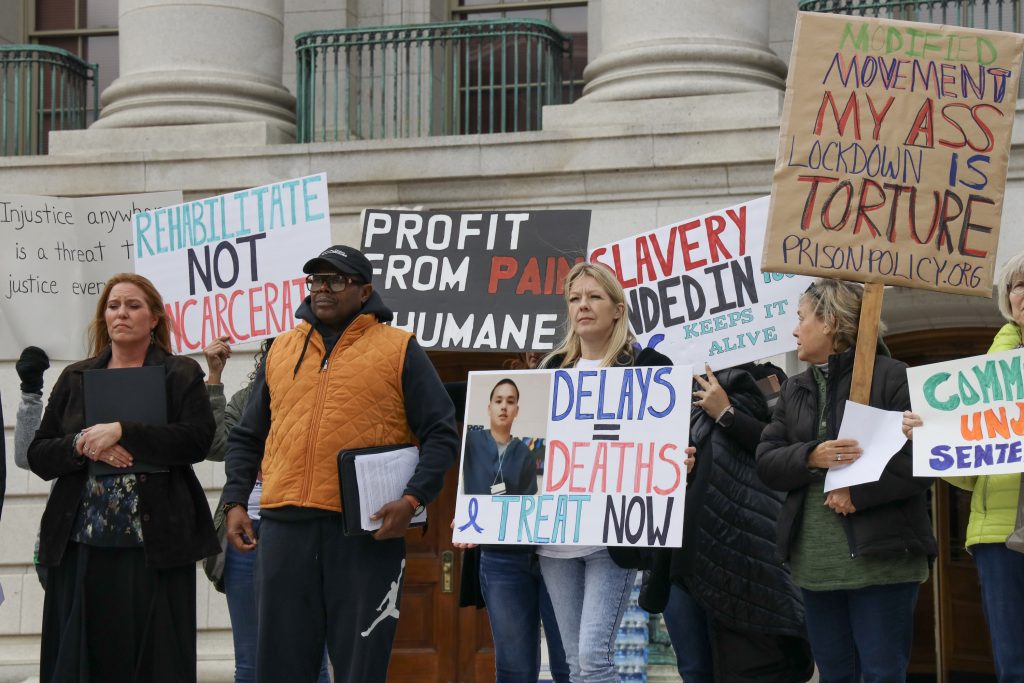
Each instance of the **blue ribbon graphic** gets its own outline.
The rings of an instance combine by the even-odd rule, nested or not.
[[[458,531],[464,531],[471,526],[478,533],[482,533],[483,528],[478,525],[476,521],[478,513],[478,501],[476,497],[472,497],[469,502],[468,509],[469,519],[465,524],[458,527]]]

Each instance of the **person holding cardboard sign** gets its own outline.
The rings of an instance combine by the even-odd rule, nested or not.
[[[113,276],[102,291],[90,330],[93,357],[68,366],[58,378],[27,456],[31,470],[45,480],[56,480],[44,511],[40,532],[39,563],[48,567],[43,613],[40,680],[49,683],[69,681],[146,681],[173,683],[196,680],[196,597],[195,562],[219,550],[208,503],[191,465],[204,460],[216,429],[201,368],[193,359],[171,354],[168,321],[160,295],[148,279],[129,272]],[[159,407],[149,422],[123,418],[85,426],[99,403],[112,404],[118,414],[130,414],[134,404],[147,402]],[[123,395],[139,385],[141,377],[156,378],[163,389],[127,401]],[[119,377],[121,389],[92,394],[93,377]]]
[[[893,682],[905,680],[912,640],[913,613],[920,584],[928,578],[929,558],[937,554],[925,496],[931,480],[913,477],[910,443],[892,457],[878,481],[823,493],[826,470],[859,459],[861,450],[856,440],[836,438],[850,390],[863,287],[836,280],[816,279],[800,299],[796,330],[798,358],[812,364],[808,370],[787,380],[757,451],[757,472],[767,486],[787,494],[777,525],[777,549],[803,594],[808,635],[822,683],[857,681]],[[910,404],[905,365],[890,358],[883,348],[876,356],[869,405],[886,410],[906,410]]]
[[[1019,635],[1024,625],[1024,555],[1009,548],[1007,542],[1018,527],[1019,509],[1024,503],[1022,476],[1018,473],[945,478],[950,484],[972,492],[965,545],[974,558],[980,583],[983,609],[989,629],[997,678],[1001,683],[1024,680],[1024,651],[1019,642]],[[1022,332],[1024,328],[1024,252],[1008,260],[998,274],[995,288],[1000,312],[1007,321],[995,336],[988,352],[993,353],[1024,347]],[[908,411],[904,417],[904,433],[912,439],[914,427],[922,426],[921,417]]]
[[[638,568],[650,568],[652,552],[628,547],[542,545],[538,547],[543,577],[550,593],[573,683],[617,683],[619,679],[613,660],[614,637],[629,598]],[[615,366],[669,366],[671,359],[649,347],[638,351],[633,346],[635,339],[629,328],[623,288],[611,270],[599,264],[579,263],[566,276],[564,288],[568,308],[569,328],[560,346],[543,360],[542,368],[593,368]],[[686,463],[688,470],[693,466],[693,449],[688,447]]]

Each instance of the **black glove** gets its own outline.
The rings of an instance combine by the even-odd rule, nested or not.
[[[21,391],[25,393],[32,393],[41,394],[43,386],[43,375],[45,370],[49,368],[49,360],[46,352],[36,346],[29,346],[24,349],[16,362],[15,367],[18,375],[21,380]]]

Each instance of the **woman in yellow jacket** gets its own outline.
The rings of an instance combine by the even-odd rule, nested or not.
[[[1004,474],[949,478],[948,483],[972,492],[971,509],[967,530],[966,545],[973,556],[978,571],[984,610],[990,633],[998,683],[1024,683],[1024,648],[1020,644],[1020,635],[1024,630],[1024,555],[1006,548],[1006,540],[1015,529],[1021,486],[1021,474]],[[1007,321],[994,338],[989,353],[1021,348],[1024,322],[1024,252],[1010,259],[1000,271],[996,287],[1000,311]],[[910,438],[914,426],[921,426],[920,417],[909,412],[904,418],[904,431]]]

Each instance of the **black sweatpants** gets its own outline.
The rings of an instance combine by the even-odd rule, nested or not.
[[[373,683],[385,681],[399,613],[399,602],[405,566],[405,539],[377,541],[370,536],[344,536],[340,514],[299,521],[285,521],[262,518],[255,575],[258,604],[258,635],[257,678],[260,683],[315,683],[319,674],[325,642],[333,665],[336,683]]]

